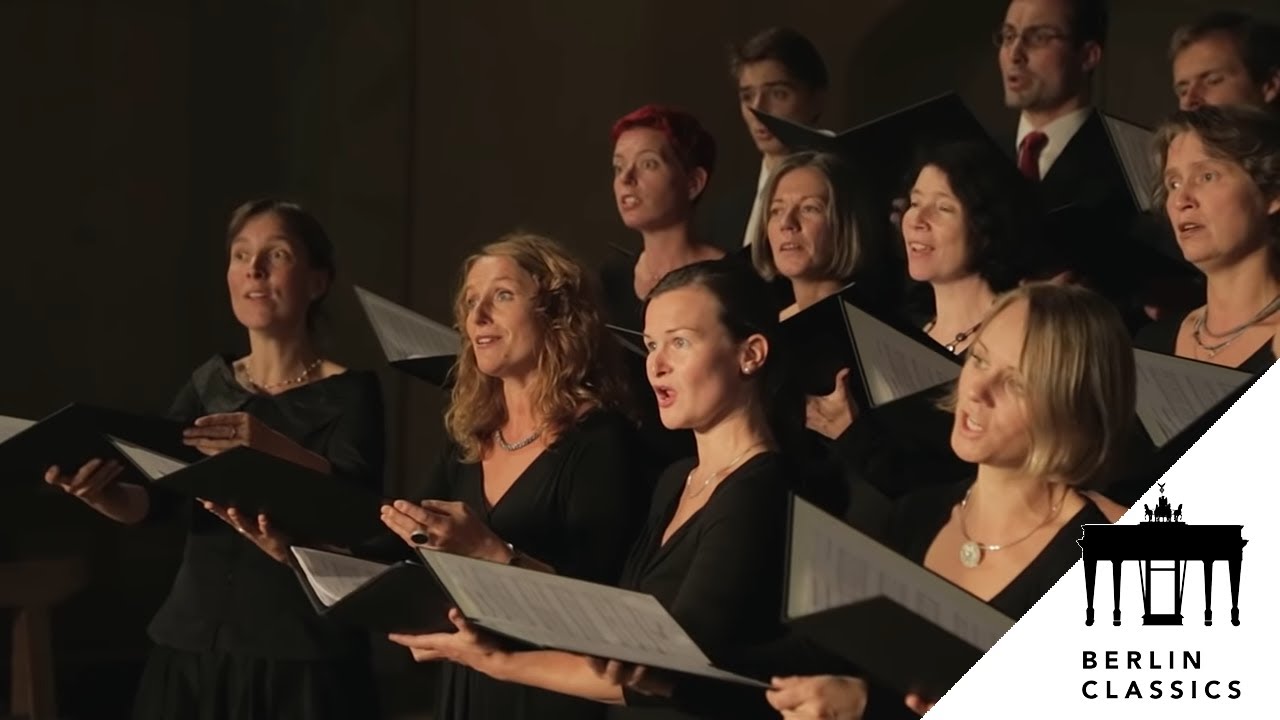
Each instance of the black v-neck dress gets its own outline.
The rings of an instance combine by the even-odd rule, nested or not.
[[[789,487],[787,466],[780,454],[766,451],[749,459],[722,480],[704,505],[663,543],[662,539],[679,504],[688,472],[694,467],[695,459],[680,460],[663,473],[655,489],[647,522],[628,558],[620,587],[653,595],[716,665],[727,670],[752,674],[786,668],[786,661],[759,650],[776,646],[786,633],[781,621],[783,560],[786,544]],[[707,717],[744,719],[778,716],[765,702],[763,690],[681,677],[673,700],[660,700],[624,690],[626,705],[610,706],[610,719],[682,720]]]
[[[1083,534],[1082,526],[1088,524],[1111,524],[1107,518],[1091,500],[1085,498],[1084,507],[1069,519],[1032,562],[988,603],[1014,620],[1020,619],[1080,558],[1081,552],[1077,542]],[[903,499],[897,507],[889,529],[888,544],[900,553],[922,566],[927,553],[938,534],[950,519],[953,507],[962,500],[973,481],[966,481],[920,491]]]
[[[482,464],[460,462],[456,449],[447,449],[428,481],[424,498],[466,502],[497,535],[520,551],[554,567],[558,574],[605,584],[616,584],[629,546],[643,517],[650,487],[636,456],[636,433],[625,417],[610,411],[595,411],[584,416],[576,425],[563,433],[522,473],[494,507],[490,507],[484,493]],[[441,662],[441,681],[435,717],[439,720],[538,720],[542,719],[597,720],[604,715],[605,705],[521,685],[501,682],[462,666]]]

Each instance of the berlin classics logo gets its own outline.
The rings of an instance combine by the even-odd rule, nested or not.
[[[1164,494],[1164,484],[1159,484],[1160,496],[1154,508],[1144,505],[1144,521],[1135,525],[1085,525],[1079,542],[1085,574],[1087,605],[1085,624],[1092,627],[1095,619],[1094,594],[1097,564],[1099,560],[1111,561],[1113,598],[1112,625],[1121,626],[1121,568],[1126,561],[1137,561],[1143,605],[1142,626],[1183,626],[1183,592],[1188,561],[1200,561],[1203,566],[1205,595],[1204,625],[1213,626],[1212,589],[1214,562],[1227,562],[1231,595],[1231,625],[1240,626],[1238,600],[1242,553],[1245,543],[1240,525],[1194,525],[1183,521],[1183,504],[1173,505]],[[1081,688],[1086,699],[1147,699],[1197,697],[1239,699],[1241,682],[1212,679],[1202,683],[1199,679],[1165,681],[1119,681],[1090,679]],[[1083,651],[1083,670],[1201,671],[1202,658],[1199,650],[1163,653],[1113,650],[1101,652]],[[1152,610],[1153,579],[1163,572],[1173,577],[1173,613],[1159,613]]]

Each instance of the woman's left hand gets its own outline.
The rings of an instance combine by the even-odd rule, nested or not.
[[[268,555],[279,562],[287,564],[290,544],[288,538],[273,527],[266,514],[259,514],[255,521],[252,517],[233,508],[225,508],[207,500],[201,500],[203,507],[237,530],[243,537],[252,542]]]
[[[670,678],[663,673],[643,666],[626,663],[619,661],[588,657],[589,665],[596,674],[621,687],[625,687],[644,695],[670,698],[674,691],[674,685]]]
[[[404,500],[397,500],[393,504],[381,506],[381,518],[384,524],[412,546],[422,544],[414,540],[414,534],[425,534],[427,538],[426,547],[464,556],[504,563],[510,560],[511,550],[465,503],[427,500],[417,504]]]
[[[865,681],[859,678],[836,676],[774,678],[771,683],[772,687],[766,694],[767,702],[787,719],[840,720],[861,720],[867,706],[867,686]]]
[[[449,610],[448,618],[456,628],[456,632],[449,632],[418,635],[412,635],[392,633],[387,636],[390,641],[410,649],[415,662],[445,660],[466,666],[483,673],[490,674],[495,663],[506,654],[491,637],[473,627],[457,609]]]
[[[196,419],[191,427],[184,430],[183,443],[206,455],[212,456],[239,446],[250,447],[269,454],[281,456],[286,446],[294,444],[289,439],[268,427],[252,415],[244,412],[205,415]]]
[[[847,430],[857,418],[857,410],[849,397],[846,381],[850,371],[843,367],[835,376],[835,386],[833,392],[824,396],[808,396],[806,404],[806,427],[825,436],[834,441]]]

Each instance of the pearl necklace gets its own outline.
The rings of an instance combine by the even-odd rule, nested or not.
[[[264,391],[268,391],[284,387],[300,384],[307,380],[315,370],[319,368],[323,362],[323,358],[317,358],[316,360],[304,367],[303,371],[299,376],[274,383],[261,383],[255,380],[249,372],[247,362],[241,362],[238,367],[244,375],[246,380],[254,387]]]

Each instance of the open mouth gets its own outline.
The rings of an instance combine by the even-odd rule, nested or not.
[[[654,386],[654,390],[657,401],[660,408],[670,407],[675,402],[676,396],[676,392],[671,388],[667,386]]]

